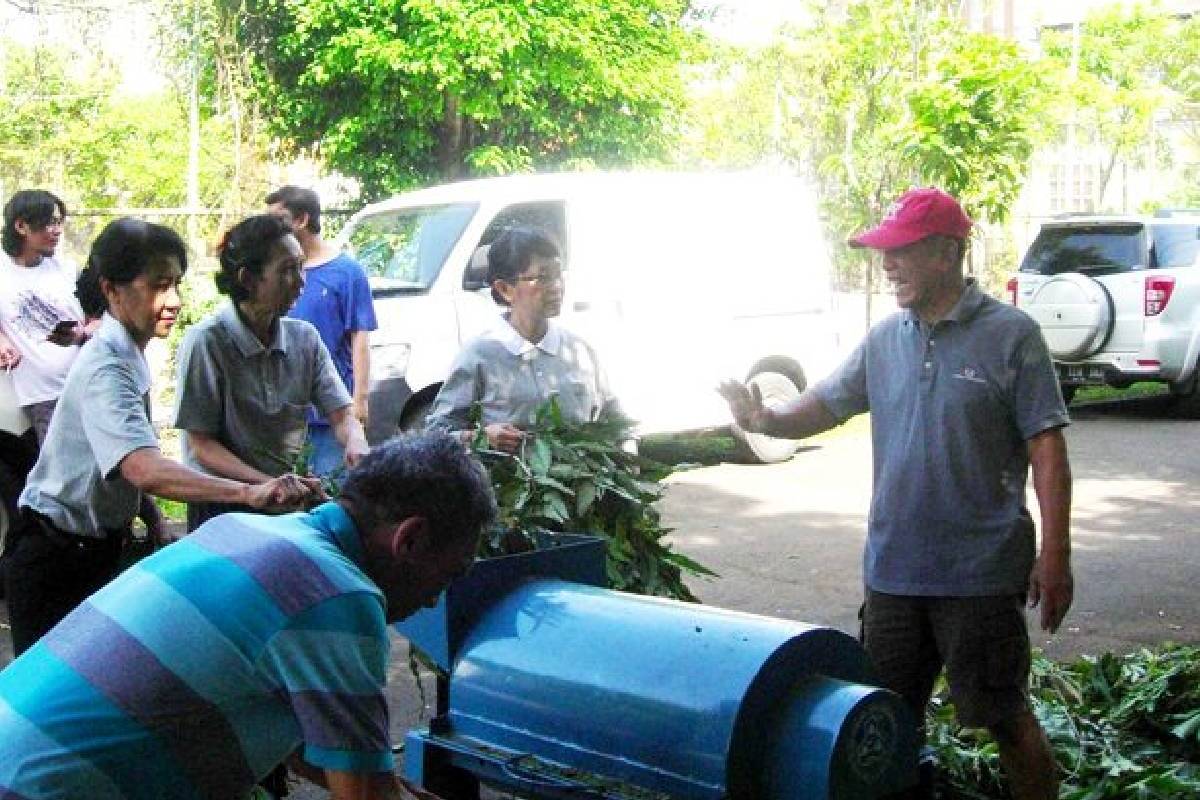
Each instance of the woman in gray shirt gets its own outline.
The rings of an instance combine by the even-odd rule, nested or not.
[[[309,405],[315,406],[325,416],[344,451],[347,465],[352,467],[369,449],[361,425],[351,412],[351,399],[316,328],[306,321],[285,317],[303,288],[303,253],[286,220],[266,213],[247,218],[230,229],[218,248],[220,270],[215,278],[220,291],[230,297],[230,303],[189,329],[180,347],[175,427],[184,431],[184,454],[187,464],[210,474],[253,483],[265,481],[292,468],[305,443]],[[187,513],[190,530],[214,515],[240,509],[223,504],[192,503]]]
[[[186,249],[180,237],[170,228],[124,217],[108,224],[92,245],[88,267],[96,270],[109,309],[96,333],[73,364],[46,435],[46,440],[19,500],[22,518],[7,542],[5,576],[14,651],[19,655],[93,592],[118,574],[122,544],[128,539],[142,493],[187,502],[231,502],[255,509],[285,510],[309,498],[317,487],[291,473],[265,482],[232,480],[200,474],[162,455],[150,416],[151,374],[143,352],[151,339],[167,337],[182,307],[177,288],[187,265]]]
[[[566,420],[590,421],[617,411],[617,405],[591,346],[552,320],[560,314],[563,299],[564,281],[559,246],[545,231],[525,225],[507,230],[493,242],[488,251],[488,279],[494,301],[509,309],[491,329],[466,344],[458,355],[428,417],[427,427],[453,431],[468,431],[471,407],[478,402],[481,406],[483,427],[493,448],[515,453],[525,435],[522,429],[532,423],[537,409],[554,395]]]

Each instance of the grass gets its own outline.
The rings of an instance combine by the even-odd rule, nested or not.
[[[1163,396],[1169,394],[1169,390],[1166,384],[1157,382],[1140,382],[1132,384],[1129,388],[1119,389],[1108,386],[1092,386],[1080,387],[1074,396],[1073,403],[1100,402],[1104,401],[1127,400],[1148,397]]]

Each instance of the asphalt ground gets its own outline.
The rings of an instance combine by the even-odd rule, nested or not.
[[[1051,657],[1063,659],[1106,651],[1124,652],[1166,641],[1200,643],[1200,550],[1196,546],[1200,499],[1200,422],[1175,418],[1163,398],[1076,406],[1067,436],[1074,476],[1073,529],[1075,604],[1059,632],[1052,637],[1031,628],[1033,642]],[[870,449],[866,419],[861,419],[840,430],[811,441],[789,462],[768,466],[724,464],[681,472],[672,476],[662,509],[677,548],[720,573],[719,578],[690,582],[703,601],[718,606],[856,631],[861,592],[861,558],[870,488]],[[395,636],[388,692],[394,741],[402,741],[404,732],[429,717],[433,699],[432,676],[416,681],[408,662],[406,642]],[[10,660],[9,642],[0,628],[0,665]],[[325,794],[314,788],[297,786],[296,798],[318,798]],[[0,606],[0,626],[7,619]]]

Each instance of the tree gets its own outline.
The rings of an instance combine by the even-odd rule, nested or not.
[[[380,0],[214,0],[220,18],[234,21],[239,43],[251,56],[254,83],[274,132],[293,148],[319,154],[330,167],[358,178],[371,196],[426,180],[578,164],[619,165],[657,159],[668,151],[683,99],[680,63],[695,54],[699,36],[683,24],[690,11],[685,0]]]
[[[722,148],[711,144],[713,135],[726,130],[738,161],[751,161],[757,146],[759,160],[782,160],[813,179],[827,217],[843,284],[871,287],[871,262],[841,245],[847,236],[879,220],[891,200],[916,183],[935,183],[958,195],[974,217],[1002,221],[1021,188],[1035,144],[1049,134],[1045,110],[1051,91],[1042,69],[1013,44],[990,35],[966,31],[951,2],[914,3],[909,0],[854,1],[840,6],[813,5],[811,25],[785,29],[765,48],[742,55],[710,84],[714,89],[703,101],[710,118],[702,134],[692,130],[690,160],[712,163]]]
[[[1136,165],[1163,158],[1169,153],[1154,124],[1156,115],[1176,104],[1178,96],[1165,80],[1171,74],[1181,81],[1194,74],[1195,38],[1190,38],[1190,47],[1180,49],[1179,42],[1188,40],[1180,35],[1185,24],[1159,10],[1135,6],[1129,8],[1115,4],[1089,14],[1075,30],[1045,29],[1041,35],[1043,49],[1058,65],[1066,77],[1066,104],[1063,120],[1063,144],[1098,147],[1100,154],[1100,179],[1096,181],[1093,208],[1101,209],[1105,192],[1116,165],[1123,160]]]

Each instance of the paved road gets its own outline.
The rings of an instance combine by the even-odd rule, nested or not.
[[[1073,529],[1076,602],[1059,634],[1034,638],[1054,658],[1108,650],[1123,651],[1165,640],[1200,642],[1200,605],[1196,601],[1200,577],[1200,550],[1196,548],[1200,486],[1200,422],[1170,418],[1161,400],[1113,403],[1073,409],[1074,424],[1066,431],[1074,475]],[[666,517],[675,528],[678,547],[721,573],[721,580],[695,583],[694,588],[710,604],[855,630],[860,599],[861,556],[870,488],[870,450],[865,425],[814,443],[787,463],[766,468],[728,464],[676,475],[666,501]]]
[[[1200,580],[1200,549],[1196,545],[1200,498],[1200,422],[1172,419],[1158,400],[1075,408],[1068,436],[1075,478],[1074,541],[1077,589],[1075,606],[1059,635],[1035,637],[1051,656],[1065,657],[1108,650],[1123,651],[1165,640],[1200,642],[1200,605],[1195,601]],[[813,442],[788,463],[768,467],[724,465],[674,475],[663,509],[679,548],[722,573],[720,580],[695,582],[694,587],[706,603],[853,630],[860,597],[860,561],[870,486],[869,443],[865,424],[852,423],[849,430]],[[397,739],[429,709],[421,709],[405,657],[405,643],[397,640],[392,672],[393,729]],[[7,637],[0,637],[0,664],[8,661]],[[321,796],[317,792],[301,791],[300,798]]]

